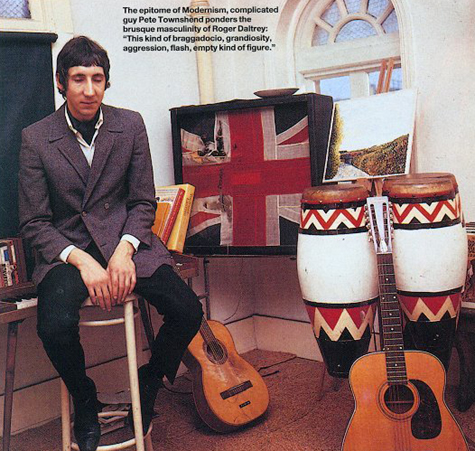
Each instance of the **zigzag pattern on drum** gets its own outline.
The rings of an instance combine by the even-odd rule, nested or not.
[[[339,229],[356,229],[365,227],[366,222],[364,212],[364,207],[355,207],[357,208],[332,209],[325,211],[322,209],[302,209],[301,214],[301,229],[308,232],[312,227],[318,231],[338,230]]]
[[[348,304],[348,308],[337,308],[327,307],[332,304],[327,304],[323,308],[321,303],[317,308],[314,303],[304,300],[305,305],[314,330],[315,335],[318,339],[322,328],[325,331],[331,341],[338,341],[346,328],[354,340],[360,340],[368,327],[372,330],[373,326],[377,303],[377,297],[373,300],[357,304]]]
[[[454,221],[460,218],[460,208],[456,199],[455,198],[426,203],[399,203],[393,202],[392,205],[394,216],[394,221],[395,225],[402,225],[414,223],[423,224],[430,224],[442,222],[444,220]]]
[[[456,318],[461,306],[461,295],[460,291],[456,293],[427,296],[419,294],[399,294],[400,304],[409,321],[419,321],[419,320],[423,314],[430,322],[438,322],[448,313],[451,318]]]

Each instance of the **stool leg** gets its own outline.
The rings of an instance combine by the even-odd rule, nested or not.
[[[71,436],[70,413],[70,396],[67,387],[61,379],[61,411],[62,433],[62,451],[71,451]]]
[[[134,320],[133,307],[133,302],[126,302],[124,305],[124,313],[126,340],[129,375],[132,404],[132,408],[136,446],[136,451],[145,451],[140,400],[137,364]]]

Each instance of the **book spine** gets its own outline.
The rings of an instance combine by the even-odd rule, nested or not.
[[[17,260],[17,270],[19,278],[19,283],[25,283],[28,281],[25,254],[23,246],[23,242],[21,238],[12,238],[15,248]]]
[[[167,247],[170,251],[174,251],[179,253],[183,252],[185,238],[188,227],[192,206],[195,189],[195,187],[188,184],[183,185],[185,192],[181,207],[177,217],[169,239],[167,243]]]
[[[8,249],[9,253],[10,262],[11,262],[12,276],[13,284],[18,286],[19,282],[18,265],[16,253],[15,244],[13,240],[9,239]]]
[[[2,267],[3,277],[5,284],[4,286],[13,286],[12,271],[8,249],[8,242],[3,242],[1,247],[0,252]]]
[[[166,219],[167,213],[168,215],[169,204],[161,202],[157,202],[155,217],[154,223],[152,227],[152,232],[160,238],[163,231],[164,226]]]
[[[164,243],[167,243],[172,231],[180,209],[184,197],[185,189],[179,188],[178,192],[172,207],[165,226],[163,231],[161,235],[161,238]]]

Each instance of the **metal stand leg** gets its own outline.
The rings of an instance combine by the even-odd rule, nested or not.
[[[153,445],[151,437],[151,434],[148,434],[145,438],[145,447],[146,451],[154,451],[153,449]]]
[[[152,345],[154,340],[154,337],[151,325],[151,320],[148,314],[144,299],[140,297],[138,300],[138,305],[140,310],[142,322],[147,340],[148,345],[150,350],[152,349]]]
[[[7,349],[6,358],[5,381],[4,409],[3,428],[3,436],[2,443],[4,451],[9,451],[10,447],[11,425],[13,401],[14,380],[17,340],[18,325],[21,321],[13,322],[8,324]]]
[[[210,261],[205,258],[203,260],[203,268],[204,284],[205,292],[203,296],[202,296],[205,300],[206,319],[211,319],[210,295],[210,293],[209,276],[207,267]]]
[[[324,364],[323,368],[323,372],[322,370],[320,377],[318,390],[317,395],[317,401],[323,400],[322,399],[324,395],[324,384],[326,376],[326,368]]]

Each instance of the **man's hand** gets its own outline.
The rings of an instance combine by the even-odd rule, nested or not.
[[[107,270],[110,276],[112,287],[112,295],[115,302],[122,303],[126,296],[132,292],[136,283],[136,272],[135,265],[132,259],[135,250],[132,244],[125,240],[121,240],[117,246],[108,264]]]
[[[75,266],[79,270],[83,281],[87,288],[90,297],[93,303],[100,306],[104,310],[111,311],[111,306],[116,304],[115,303],[112,298],[112,285],[109,273],[90,255],[81,249],[76,248],[71,251],[68,257],[67,262]]]

